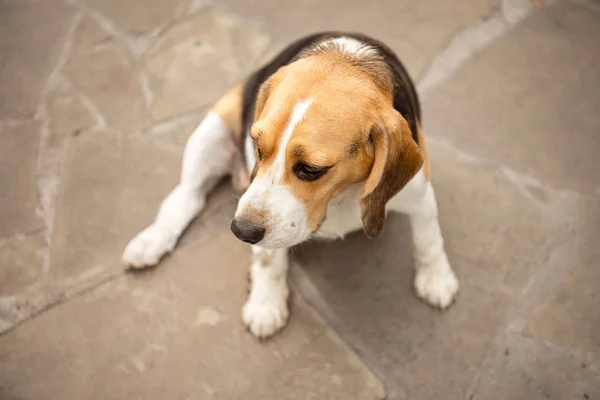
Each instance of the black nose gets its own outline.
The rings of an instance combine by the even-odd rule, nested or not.
[[[243,220],[238,220],[234,219],[231,224],[231,229],[235,236],[242,241],[251,244],[256,244],[264,238],[265,232],[265,228],[263,227],[257,226],[247,221]]]

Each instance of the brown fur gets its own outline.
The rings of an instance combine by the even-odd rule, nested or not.
[[[389,67],[385,62],[381,55],[374,51],[366,51],[360,55],[356,55],[344,51],[341,45],[336,42],[330,41],[323,43],[319,43],[303,51],[300,55],[301,58],[318,55],[331,57],[339,59],[343,62],[359,68],[369,75],[369,76],[383,92],[392,92],[392,82]],[[371,47],[365,44],[367,50]]]
[[[392,106],[392,86],[389,68],[379,55],[368,52],[360,56],[345,53],[334,43],[316,46],[303,52],[299,60],[281,69],[270,77],[261,87],[257,97],[254,123],[251,132],[261,156],[250,176],[239,151],[243,138],[241,113],[244,82],[239,83],[227,92],[213,107],[213,111],[219,115],[232,131],[235,151],[232,166],[232,182],[238,191],[245,191],[253,178],[273,162],[278,150],[279,140],[298,101],[310,98],[315,99],[305,117],[296,127],[288,145],[283,183],[306,205],[310,227],[316,230],[324,219],[329,200],[349,185],[365,181],[361,197],[361,215],[366,235],[373,238],[382,232],[385,215],[385,205],[416,173],[424,163],[426,178],[430,178],[430,169],[422,132],[418,126],[419,148],[412,138],[407,122]],[[300,161],[316,166],[332,167],[323,177],[313,182],[300,181],[292,172],[292,166]]]
[[[375,124],[371,133],[374,143],[375,160],[372,169],[361,194],[361,213],[365,234],[371,238],[379,235],[382,231],[385,218],[385,206],[388,200],[398,193],[419,170],[423,163],[423,158],[417,145],[412,138],[410,130],[406,121],[395,109],[384,111],[383,121]]]
[[[367,69],[356,62],[349,62],[347,57],[331,52],[312,54],[282,68],[265,83],[259,93],[252,135],[262,156],[255,171],[258,175],[272,164],[278,151],[279,140],[298,101],[310,98],[314,100],[303,120],[298,123],[286,149],[286,161],[283,183],[305,204],[310,227],[316,229],[324,218],[329,200],[349,185],[367,180],[361,198],[362,217],[366,234],[372,238],[381,232],[385,215],[385,203],[409,181],[422,165],[423,159],[403,117],[393,109],[391,87],[381,83],[389,81],[389,74],[373,79],[373,69]],[[331,167],[323,177],[313,182],[300,181],[292,172],[292,166],[300,161],[316,166]],[[374,141],[374,150],[370,143],[370,136]]]
[[[243,156],[240,151],[243,147],[241,144],[244,139],[242,129],[242,104],[243,90],[245,82],[240,82],[233,87],[223,96],[219,99],[212,109],[225,123],[229,127],[233,134],[232,139],[232,144],[234,151],[232,159],[231,168],[232,185],[237,192],[242,193],[249,187],[251,180],[246,167]]]
[[[220,116],[220,117],[231,130],[235,138],[237,142],[242,140],[242,130],[241,126],[242,122],[242,103],[243,89],[245,82],[243,81],[234,86],[223,95],[216,103],[211,110]]]

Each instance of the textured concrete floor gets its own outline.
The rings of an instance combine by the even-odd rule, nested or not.
[[[267,0],[0,0],[0,391],[0,400],[43,399],[408,399],[479,400],[600,399],[600,27],[600,3],[596,0],[550,0],[537,10],[529,0],[377,0],[310,0],[296,3]],[[227,182],[220,186],[204,212],[184,236],[177,251],[158,268],[142,273],[124,274],[118,260],[126,242],[152,219],[161,200],[176,183],[184,141],[215,99],[232,84],[296,36],[322,29],[349,29],[370,34],[387,42],[402,57],[422,91],[424,123],[449,257],[462,281],[461,298],[448,312],[438,313],[417,300],[411,291],[412,265],[408,225],[402,216],[392,216],[382,238],[369,242],[360,233],[328,245],[313,243],[295,251],[291,279],[294,290],[291,324],[275,339],[260,344],[244,331],[239,314],[245,297],[249,249],[230,234],[228,226],[236,201]]]

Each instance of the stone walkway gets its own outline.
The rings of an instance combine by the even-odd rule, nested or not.
[[[535,400],[600,399],[600,3],[596,0],[546,0],[539,10],[528,0],[377,0],[310,0],[292,3],[269,0],[0,0],[0,239],[0,399],[288,399]],[[248,248],[229,234],[229,223],[236,201],[226,181],[220,186],[204,212],[184,236],[177,251],[158,268],[141,273],[123,273],[119,259],[126,242],[152,219],[160,202],[177,181],[184,141],[213,102],[231,85],[296,36],[321,29],[349,29],[368,33],[388,43],[402,57],[423,92],[424,126],[429,145],[448,253],[462,283],[461,298],[447,313],[438,313],[418,301],[411,291],[412,265],[407,220],[393,215],[382,238],[369,242],[360,233],[330,245],[310,244],[294,252],[292,320],[275,339],[260,344],[244,331],[239,315],[246,293]]]

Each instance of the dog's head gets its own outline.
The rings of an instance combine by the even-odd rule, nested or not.
[[[318,55],[301,59],[279,70],[264,83],[257,96],[255,118],[251,133],[256,149],[256,162],[250,186],[240,200],[231,229],[241,240],[269,248],[292,246],[305,240],[317,229],[325,218],[329,201],[348,186],[365,182],[360,196],[361,216],[366,235],[373,238],[382,232],[385,216],[385,204],[420,170],[423,160],[406,121],[392,106],[391,82],[385,64],[381,61],[359,68],[340,57]]]

